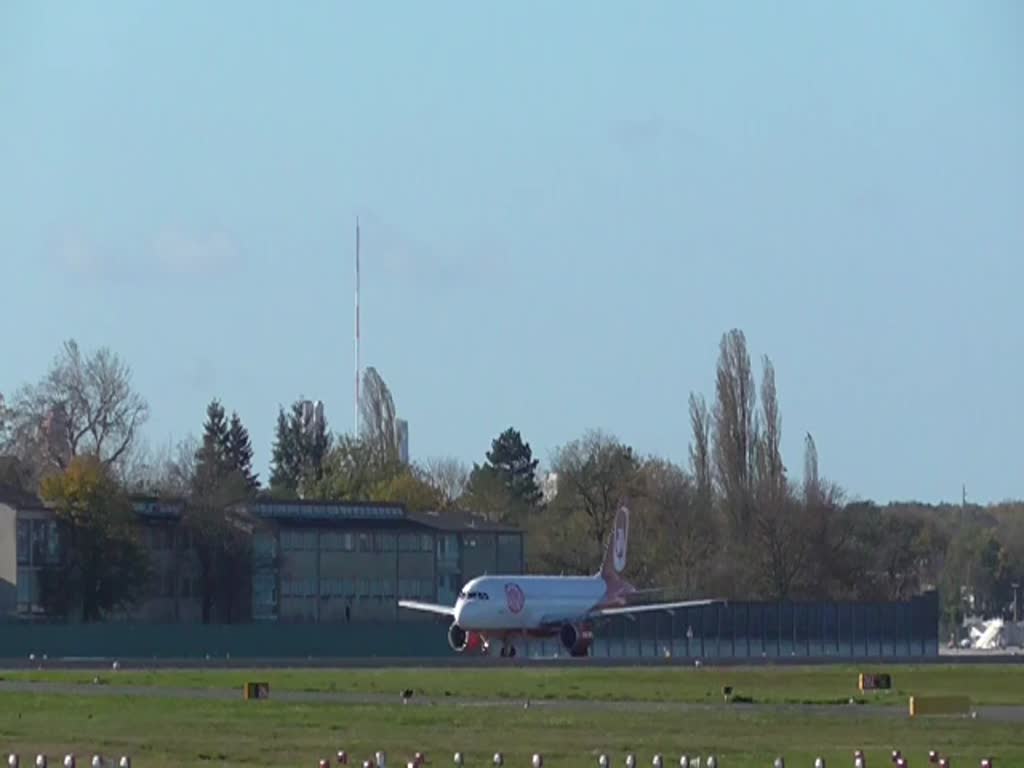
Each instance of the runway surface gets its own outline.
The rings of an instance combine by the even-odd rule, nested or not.
[[[274,658],[245,658],[220,656],[203,658],[156,658],[70,657],[48,658],[38,655],[33,658],[0,658],[0,670],[73,669],[109,669],[114,661],[119,661],[123,668],[180,670],[269,668],[276,669],[380,669],[425,668],[437,669],[533,667],[612,668],[666,667],[691,667],[698,664],[707,667],[819,666],[848,665],[862,666],[923,665],[991,665],[1024,664],[1024,652],[968,652],[964,651],[927,657],[918,656],[898,657],[894,656],[822,657],[725,657],[709,658],[648,656],[640,657],[521,657],[510,659],[498,657],[456,656],[410,658],[404,657]]]
[[[318,703],[340,705],[393,705],[427,707],[442,706],[591,711],[666,712],[719,712],[779,714],[801,716],[908,719],[907,708],[898,706],[781,704],[735,703],[729,705],[646,701],[605,701],[566,699],[529,700],[520,698],[489,699],[457,697],[428,697],[415,695],[403,704],[398,694],[343,693],[333,692],[271,691],[272,700],[295,703]],[[84,696],[100,696],[235,701],[242,700],[241,690],[220,688],[186,688],[178,687],[0,681],[0,693],[45,694]],[[1024,722],[1024,706],[985,706],[974,709],[979,719],[998,722]]]

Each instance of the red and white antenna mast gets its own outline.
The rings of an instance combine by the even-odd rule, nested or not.
[[[359,404],[360,382],[360,304],[359,300],[360,282],[360,238],[359,221],[357,216],[356,225],[355,271],[355,335],[354,339],[355,355],[354,425],[355,429],[354,437],[358,440],[359,432]]]

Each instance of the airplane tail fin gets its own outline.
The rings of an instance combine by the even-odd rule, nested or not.
[[[608,598],[615,598],[623,597],[635,591],[633,587],[623,577],[627,564],[628,536],[629,528],[629,508],[624,503],[617,511],[601,570],[600,576],[606,582]]]

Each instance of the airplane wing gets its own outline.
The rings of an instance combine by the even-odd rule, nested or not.
[[[448,616],[454,616],[454,607],[431,603],[408,600],[399,600],[398,605],[404,608],[428,612]]]
[[[588,614],[588,618],[599,618],[655,611],[671,611],[677,609],[689,608],[712,604],[725,601],[713,599],[703,599],[698,600],[645,604],[629,605],[595,609]]]
[[[602,608],[596,608],[581,616],[546,615],[541,618],[540,625],[546,627],[554,627],[567,622],[595,620],[616,616],[659,611],[669,611],[718,603],[725,603],[725,600],[715,599],[701,599],[696,600],[617,606]]]

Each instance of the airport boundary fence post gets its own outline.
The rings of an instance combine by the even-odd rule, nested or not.
[[[659,616],[656,612],[654,615],[654,655],[657,656],[660,654],[658,652],[660,639],[659,632]]]
[[[812,632],[813,620],[815,612],[815,608],[813,604],[805,604],[803,614],[803,625],[805,628],[804,634],[805,654],[809,658],[812,654]]]
[[[885,622],[885,611],[883,606],[880,604],[876,606],[876,610],[878,619],[877,628],[877,636],[879,657],[882,658],[885,656],[883,634],[883,626]]]
[[[736,607],[730,604],[727,608],[729,623],[731,631],[731,648],[732,656],[736,657],[737,635],[737,619],[738,611]]]
[[[856,656],[856,641],[854,627],[854,611],[852,603],[847,605],[848,610],[849,624],[847,631],[849,636],[848,639],[848,643],[844,638],[844,647],[847,649],[846,654],[850,657]]]
[[[916,628],[916,617],[911,606],[901,606],[900,614],[903,619],[904,628],[903,629],[904,641],[906,644],[906,653],[909,657],[913,655],[913,639]]]
[[[706,649],[705,630],[706,622],[705,611],[708,606],[702,606],[698,609],[700,633],[700,652],[701,658],[706,658]]]
[[[675,613],[670,611],[668,615],[669,625],[669,644],[670,652],[673,657],[676,655],[676,630]]]
[[[685,651],[687,658],[692,658],[691,643],[692,632],[689,630],[692,626],[691,609],[686,608],[683,615],[687,629],[684,634],[685,638]]]
[[[876,648],[875,641],[879,631],[876,607],[873,603],[865,608],[866,619],[865,648],[865,656],[869,658],[874,654]]]
[[[713,652],[716,658],[724,657],[725,651],[722,647],[726,645],[727,638],[725,632],[726,606],[720,604],[715,606],[715,647]]]
[[[746,639],[746,654],[748,658],[752,655],[751,636],[751,631],[752,627],[751,622],[751,605],[748,601],[745,605],[746,629],[745,635]]]
[[[772,612],[769,604],[761,603],[758,607],[758,620],[760,624],[760,631],[761,637],[760,650],[764,656],[773,655],[774,650],[771,643],[771,637],[769,629],[769,623],[771,619]]]
[[[776,607],[776,655],[781,657],[782,653],[782,602],[777,602]]]
[[[842,608],[840,604],[837,604],[834,608],[834,631],[836,648],[835,648],[837,656],[842,655],[841,636],[841,624]]]

